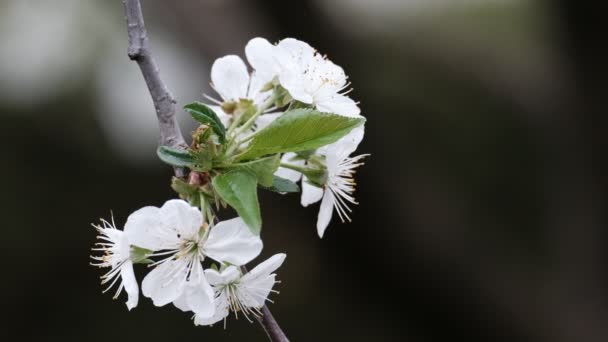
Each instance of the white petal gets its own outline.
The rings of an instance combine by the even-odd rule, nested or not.
[[[268,113],[270,114],[265,114],[258,117],[255,122],[256,126],[256,130],[260,130],[264,128],[274,121],[275,120],[283,114],[281,113]]]
[[[287,255],[283,253],[279,253],[274,255],[268,259],[258,265],[247,273],[241,278],[241,282],[245,282],[252,281],[257,279],[266,277],[270,275],[282,265]]]
[[[157,250],[175,248],[179,241],[175,235],[167,232],[161,221],[160,212],[160,208],[150,206],[139,209],[129,216],[125,225],[124,231],[130,244],[143,248],[155,251]]]
[[[302,206],[306,207],[311,204],[318,202],[323,196],[324,190],[321,188],[314,185],[310,184],[306,176],[303,176],[301,186],[302,190],[301,203]]]
[[[306,67],[312,60],[316,51],[308,43],[292,38],[286,38],[277,43],[277,60],[281,63],[283,67]]]
[[[353,117],[358,117],[361,111],[356,102],[347,96],[339,94],[335,94],[318,100],[315,98],[315,103],[318,110],[322,112],[326,112],[333,113],[344,116]]]
[[[211,317],[207,317],[200,315],[195,315],[194,322],[195,325],[211,325],[220,321],[229,315],[229,303],[225,293],[222,292],[215,300],[215,314]]]
[[[213,316],[215,305],[213,304],[214,292],[204,275],[202,265],[198,262],[192,269],[189,279],[185,284],[184,289],[181,294],[173,303],[176,307],[185,312],[192,311],[203,316]]]
[[[320,210],[318,216],[317,225],[317,229],[319,237],[322,238],[327,227],[332,217],[333,211],[333,203],[334,199],[333,198],[334,194],[330,191],[325,191],[322,202],[321,201]]]
[[[307,81],[304,74],[298,70],[288,69],[280,73],[279,78],[279,83],[288,91],[292,98],[298,101],[308,104],[312,104],[314,100],[313,96],[307,89]]]
[[[270,82],[278,73],[279,67],[275,59],[276,47],[265,39],[257,37],[249,41],[245,48],[245,53],[249,63],[257,73],[264,81],[264,83]]]
[[[209,283],[214,286],[228,284],[236,281],[241,275],[241,274],[238,268],[234,266],[229,266],[221,272],[214,269],[205,269],[205,275]]]
[[[214,295],[213,290],[203,276],[200,281],[190,284],[186,287],[185,296],[189,304],[190,309],[196,314],[202,317],[209,317],[213,316],[215,312]]]
[[[217,261],[230,263],[237,266],[243,265],[255,258],[261,251],[263,246],[260,237],[252,233],[241,218],[238,217],[230,220],[220,222],[213,227],[210,232],[207,240],[204,245],[205,254]]]
[[[163,306],[174,301],[182,295],[186,281],[187,270],[185,263],[183,260],[167,261],[153,269],[144,279],[142,283],[142,291],[144,296],[151,298],[155,306]]]
[[[276,282],[276,274],[268,275],[258,278],[249,282],[243,283],[239,285],[242,292],[246,294],[245,296],[242,296],[242,301],[245,306],[258,308],[264,305],[273,287]]]
[[[335,165],[340,162],[351,154],[355,151],[362,140],[364,135],[364,126],[362,125],[355,128],[345,136],[334,143],[327,146],[324,152],[327,158],[327,165]]]
[[[127,293],[128,297],[126,304],[129,310],[137,306],[138,302],[139,294],[139,288],[134,274],[133,265],[131,261],[125,261],[121,268],[121,276],[124,288]]]
[[[241,98],[246,98],[249,84],[249,74],[246,66],[239,56],[233,55],[230,55],[217,59],[214,63],[211,70],[211,78],[214,88],[225,101],[237,101]]]
[[[258,72],[254,71],[251,76],[248,92],[247,98],[253,100],[254,104],[258,106],[263,104],[271,97],[273,92],[269,90],[263,92],[261,91],[265,85],[269,83],[273,79],[269,79]]]
[[[202,216],[198,208],[192,206],[184,200],[173,199],[166,202],[160,209],[160,213],[161,221],[167,231],[171,231],[178,239],[191,238],[193,239],[198,237],[199,231],[202,225]]]
[[[275,174],[276,176],[284,178],[289,180],[293,182],[297,182],[301,179],[302,175],[300,172],[290,169],[282,167],[279,167]],[[283,155],[281,159],[281,163],[286,163],[301,167],[305,166],[305,160],[295,159],[297,160],[291,160],[298,155],[292,152],[288,152]]]

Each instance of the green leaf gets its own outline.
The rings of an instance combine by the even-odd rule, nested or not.
[[[262,223],[257,193],[257,177],[248,171],[234,170],[214,177],[212,183],[216,192],[222,199],[236,210],[239,215],[249,227],[254,234],[259,235]]]
[[[187,150],[174,148],[166,146],[160,146],[157,150],[157,154],[160,159],[164,162],[175,167],[186,167],[191,168],[194,162],[193,158]]]
[[[199,172],[205,172],[211,170],[213,167],[213,156],[210,150],[199,150],[197,151],[193,151],[191,152],[193,160],[193,169]]]
[[[267,190],[280,193],[291,193],[300,192],[299,186],[295,183],[287,179],[278,176],[274,176],[273,179],[272,186],[268,187],[263,187]]]
[[[194,119],[200,123],[204,124],[209,125],[218,136],[221,143],[225,143],[225,138],[226,132],[225,128],[215,112],[205,104],[197,102],[188,104],[184,108],[184,110],[191,114]]]
[[[198,187],[187,182],[179,178],[173,176],[171,184],[172,189],[178,193],[182,199],[187,199],[192,196],[198,193]]]
[[[265,187],[271,187],[273,184],[273,176],[279,166],[280,162],[280,153],[272,156],[259,159],[248,162],[234,164],[227,168],[231,170],[239,170],[248,171],[255,175],[259,184]]]
[[[364,122],[365,118],[357,118],[347,117],[329,113],[323,113],[310,109],[297,109],[288,111],[263,129],[256,133],[248,147],[248,150],[242,155],[240,159],[247,160],[261,156],[275,153],[304,151],[318,148],[336,141]]]

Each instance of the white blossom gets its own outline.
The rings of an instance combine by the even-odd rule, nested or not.
[[[273,272],[281,266],[286,256],[287,255],[281,253],[275,255],[263,262],[247,273],[243,275],[238,267],[233,266],[229,266],[220,272],[213,269],[204,270],[206,275],[215,292],[215,314],[211,317],[207,317],[196,314],[194,319],[195,325],[211,325],[227,317],[231,311],[238,317],[239,312],[243,314],[251,322],[250,315],[261,317],[261,309],[266,301],[271,301],[267,298],[271,292],[277,292],[272,289],[277,282],[276,276]]]
[[[317,222],[317,234],[322,238],[327,227],[333,215],[334,207],[342,222],[350,221],[349,213],[351,212],[350,204],[358,204],[353,196],[355,189],[355,183],[353,178],[356,168],[362,165],[361,161],[367,154],[349,157],[356,149],[364,136],[364,127],[360,126],[354,129],[344,137],[332,144],[323,147],[316,151],[316,156],[323,157],[326,170],[325,183],[320,187],[309,180],[306,176],[299,172],[285,167],[280,167],[274,175],[296,182],[302,179],[301,188],[302,192],[301,199],[302,206],[306,207],[311,204],[321,201],[320,209]],[[306,167],[306,161],[294,157],[296,153],[285,153],[282,158],[282,162],[298,167]]]
[[[99,233],[97,238],[102,241],[95,244],[93,251],[102,252],[102,256],[90,256],[95,261],[90,264],[102,268],[111,268],[108,272],[101,276],[101,285],[110,283],[103,292],[107,292],[118,282],[118,289],[114,297],[116,300],[124,288],[128,296],[126,304],[129,311],[138,305],[139,290],[133,270],[133,264],[131,258],[131,251],[129,242],[125,233],[115,227],[114,219],[111,223],[105,220],[101,220],[101,225],[93,225]]]
[[[172,302],[179,308],[186,311],[192,311],[203,316],[214,315],[213,292],[205,277],[202,264],[206,256],[223,263],[242,265],[256,257],[262,249],[262,242],[258,236],[252,234],[240,217],[221,222],[210,228],[204,223],[199,209],[191,206],[183,200],[169,200],[160,208],[150,206],[140,209],[129,216],[126,225],[126,231],[130,242],[139,247],[156,252],[150,256],[163,256],[165,258],[153,264],[155,268],[142,281],[142,291],[145,296],[151,298],[156,306],[162,306]]]
[[[277,80],[281,86],[287,90],[293,99],[315,106],[319,111],[354,117],[359,116],[360,110],[356,102],[347,96],[349,84],[342,68],[318,53],[307,43],[291,38],[282,39],[277,45],[273,45],[263,38],[254,38],[246,45],[246,54],[249,62],[263,81],[267,82]]]
[[[222,99],[219,100],[207,97],[216,104],[210,106],[216,113],[224,125],[228,128],[233,118],[232,113],[226,113],[221,104],[232,102],[236,105],[239,101],[244,100],[250,101],[258,108],[264,104],[271,96],[271,91],[262,91],[264,84],[264,80],[257,76],[257,74],[250,75],[245,64],[241,58],[235,55],[227,55],[216,60],[213,64],[211,70],[211,76],[212,86]],[[256,120],[256,128],[261,129],[278,117],[282,113],[270,113],[276,108],[268,108]]]

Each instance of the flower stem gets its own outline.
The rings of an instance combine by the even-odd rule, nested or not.
[[[238,129],[234,135],[236,137],[237,137],[251,127],[254,123],[258,116],[259,116],[266,110],[272,106],[275,100],[275,96],[271,96],[265,103],[260,106],[255,114],[250,118],[241,126]]]
[[[309,168],[298,166],[286,163],[280,163],[280,167],[282,167],[296,171],[297,171],[304,174],[310,170]]]

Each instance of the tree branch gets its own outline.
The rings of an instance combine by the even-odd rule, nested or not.
[[[148,43],[147,33],[139,0],[123,0],[129,40],[128,53],[129,58],[137,63],[139,66],[153,101],[157,116],[160,133],[160,145],[178,148],[188,148],[180,130],[175,113],[175,100],[165,84],[160,77],[159,69],[151,53]],[[177,176],[184,177],[184,170],[175,168],[175,172]]]
[[[175,100],[165,84],[160,77],[158,67],[149,49],[147,33],[139,0],[123,0],[129,39],[128,55],[131,60],[136,61],[140,68],[155,106],[160,132],[160,145],[178,148],[188,148],[184,140],[175,115]],[[265,331],[272,342],[290,342],[265,304],[261,310],[263,316],[256,318]],[[180,168],[175,169],[176,176],[181,177],[185,176],[184,170]],[[246,267],[242,266],[243,272],[247,272]]]
[[[262,316],[255,316],[258,323],[262,326],[268,337],[270,341],[283,342],[289,342],[288,338],[284,333],[272,314],[265,304],[261,309]],[[248,271],[245,266],[241,266],[241,271],[246,274]]]

